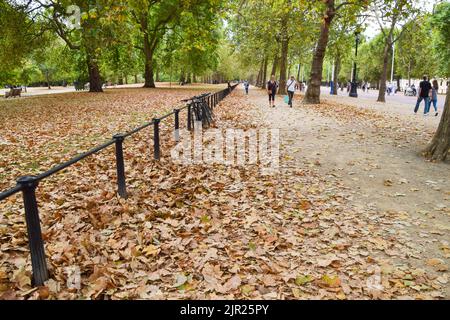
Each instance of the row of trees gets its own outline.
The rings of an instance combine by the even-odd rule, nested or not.
[[[114,78],[120,83],[126,82],[131,75],[136,79],[142,75],[145,82],[145,87],[155,87],[155,80],[161,75],[172,77],[176,75],[177,80],[188,82],[198,76],[213,76],[219,65],[219,49],[222,37],[222,20],[225,10],[225,2],[220,0],[138,0],[134,1],[114,0],[40,0],[34,1],[0,0],[0,25],[2,32],[0,61],[2,76],[0,83],[9,83],[13,81],[27,83],[39,77],[47,83],[57,79],[82,79],[90,82],[90,92],[101,92],[103,79]]]
[[[435,5],[432,13],[425,10],[423,3],[419,1],[403,0],[332,0],[315,1],[301,0],[296,1],[286,0],[248,0],[240,2],[232,21],[233,36],[232,41],[235,47],[243,69],[247,70],[247,78],[255,79],[257,85],[264,89],[269,72],[278,76],[281,94],[285,93],[286,74],[291,74],[292,69],[297,70],[297,77],[306,70],[309,74],[307,79],[309,83],[303,103],[308,104],[320,104],[320,88],[326,73],[333,74],[334,85],[343,80],[347,80],[354,61],[355,34],[362,34],[369,21],[378,26],[378,34],[372,40],[362,39],[358,60],[360,78],[378,84],[379,90],[378,102],[385,102],[386,84],[391,66],[393,47],[397,47],[396,53],[397,61],[395,75],[407,78],[418,77],[426,74],[443,78],[450,78],[449,58],[450,50],[450,3],[444,2]],[[446,157],[450,146],[449,139],[450,114],[448,104],[440,128],[432,146],[426,150],[426,154],[433,159],[440,160]],[[334,73],[324,69],[324,65],[334,66]]]
[[[306,77],[309,83],[304,104],[320,103],[320,87],[326,71],[323,65],[334,65],[333,78],[335,85],[343,78],[347,78],[353,62],[355,33],[362,33],[369,20],[379,26],[379,34],[369,41],[363,38],[359,58],[359,77],[380,85],[378,100],[384,103],[393,45],[398,47],[395,75],[411,78],[425,73],[443,78],[450,77],[450,31],[450,5],[447,1],[437,5],[432,13],[426,12],[421,1],[399,0],[139,0],[0,0],[0,83],[10,83],[14,78],[23,84],[31,81],[39,74],[48,84],[52,80],[69,78],[90,81],[90,91],[101,92],[103,80],[115,78],[119,84],[127,81],[130,76],[143,78],[145,87],[155,87],[155,81],[175,77],[184,82],[195,81],[201,76],[204,80],[227,80],[235,78],[253,78],[263,89],[270,74],[276,74],[280,80],[280,90],[284,93],[287,76],[295,72]],[[440,152],[427,152],[434,158],[446,156],[445,148],[437,148]]]

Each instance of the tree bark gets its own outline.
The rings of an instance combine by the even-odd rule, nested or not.
[[[261,85],[263,73],[264,62],[264,58],[261,62],[257,78],[256,85],[258,87],[262,86]]]
[[[87,62],[89,78],[89,82],[90,92],[103,92],[100,71],[96,59],[92,58],[92,56],[88,54],[87,57]]]
[[[326,0],[327,8],[324,17],[320,32],[320,34],[316,49],[314,53],[312,64],[309,84],[305,95],[304,104],[320,104],[320,89],[322,78],[323,62],[325,55],[328,42],[330,26],[335,15],[334,6],[334,0]]]
[[[160,75],[159,68],[157,68],[156,71],[156,82],[160,82]]]
[[[341,57],[339,51],[336,55],[335,60],[335,68],[333,78],[333,95],[338,95],[338,91],[339,87],[338,86],[339,76],[341,64]]]
[[[151,38],[148,31],[148,17],[145,16],[141,21],[141,29],[143,33],[143,50],[145,58],[145,70],[144,77],[145,79],[144,88],[154,88],[156,87],[154,79],[154,63],[153,59],[154,53],[157,43],[156,35],[153,34],[153,37]]]
[[[269,76],[275,75],[274,76],[276,77],[277,68],[279,61],[279,57],[278,53],[277,53],[274,58],[272,68],[271,74]]]
[[[282,19],[281,24],[281,37],[282,35],[281,44],[281,50],[280,73],[280,80],[278,93],[283,95],[287,94],[286,87],[286,83],[287,75],[286,77],[287,68],[287,64],[289,44],[289,37],[287,27],[288,29],[288,18],[289,18],[287,14],[285,14]]]
[[[383,62],[382,71],[380,77],[380,85],[378,97],[377,101],[380,102],[385,102],[386,86],[388,67],[389,57],[389,53],[390,45],[391,47],[390,41],[386,41],[383,56]]]
[[[50,91],[51,88],[50,81],[49,72],[50,71],[46,70],[46,76],[47,86]]]
[[[409,59],[408,68],[408,85],[411,86],[411,59]]]
[[[263,74],[262,75],[262,82],[261,87],[262,89],[266,89],[267,75],[268,62],[268,58],[267,53],[264,60]]]
[[[145,65],[145,70],[144,77],[145,79],[144,88],[156,88],[155,81],[153,77],[154,70],[153,69],[153,50],[151,50],[150,43],[146,45],[147,41],[144,41],[144,45]]]
[[[138,83],[138,75],[136,74],[135,73],[134,78],[135,83]]]
[[[447,92],[446,99],[443,112],[439,126],[432,140],[423,153],[425,157],[433,161],[444,161],[447,157],[449,152],[450,146],[450,84],[447,88]]]
[[[180,80],[179,82],[181,83],[185,83],[186,81],[186,75],[184,70],[182,70],[180,76]]]

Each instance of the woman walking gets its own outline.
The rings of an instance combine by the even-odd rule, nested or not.
[[[286,87],[288,94],[289,99],[288,104],[292,109],[292,107],[293,99],[296,86],[297,86],[297,83],[294,76],[291,76],[290,80],[287,82]]]
[[[268,81],[267,86],[267,90],[269,97],[269,107],[275,107],[275,96],[277,92],[278,85],[275,79],[275,75],[272,75],[271,78],[272,79]]]
[[[432,83],[431,95],[430,99],[431,99],[428,104],[428,108],[427,113],[430,111],[431,105],[432,103],[435,111],[435,116],[438,116],[437,103],[437,96],[439,87],[438,82],[435,78]]]

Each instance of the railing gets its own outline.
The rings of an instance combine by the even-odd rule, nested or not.
[[[75,157],[68,161],[58,165],[47,171],[35,176],[25,176],[18,179],[15,187],[0,193],[0,201],[5,199],[19,192],[22,192],[29,243],[33,274],[33,286],[42,286],[49,278],[39,216],[38,206],[36,196],[36,190],[40,181],[63,170],[72,165],[115,144],[117,180],[118,187],[117,192],[120,197],[127,198],[127,194],[125,170],[123,152],[123,143],[126,138],[152,125],[154,134],[153,136],[154,144],[153,156],[155,160],[159,160],[161,155],[160,148],[160,134],[159,125],[161,121],[171,116],[174,116],[174,131],[175,141],[179,142],[179,127],[180,121],[179,116],[181,111],[187,109],[187,129],[191,131],[193,128],[194,114],[200,105],[207,106],[211,114],[218,103],[222,100],[236,88],[237,84],[221,91],[211,94],[205,94],[188,99],[183,101],[187,103],[183,108],[175,109],[172,112],[158,118],[154,118],[151,122],[146,123],[124,134],[117,134],[113,136],[111,140],[93,148],[86,152]],[[195,114],[197,120],[204,120],[198,118],[198,114]]]

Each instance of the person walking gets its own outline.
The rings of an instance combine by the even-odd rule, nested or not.
[[[430,110],[431,106],[432,103],[435,111],[435,116],[438,116],[437,104],[438,92],[439,87],[438,82],[437,80],[433,80],[432,83],[430,98],[430,100],[428,103],[428,105],[426,113],[428,114]]]
[[[295,89],[297,85],[297,83],[294,76],[291,76],[290,80],[287,82],[286,87],[288,93],[289,101],[288,103],[291,108],[292,108],[292,104],[294,95]]]
[[[425,74],[425,76],[423,76],[423,81],[420,82],[418,96],[417,102],[414,110],[414,114],[417,114],[417,112],[420,106],[420,102],[421,103],[423,99],[425,102],[424,115],[427,115],[430,91],[431,89],[431,85],[429,81],[428,82],[428,78]]]
[[[275,79],[275,75],[272,75],[270,80],[268,81],[267,86],[267,90],[269,97],[269,107],[275,107],[275,96],[277,92],[278,85]]]
[[[244,86],[246,94],[247,96],[249,92],[249,83],[246,79],[244,82]]]

